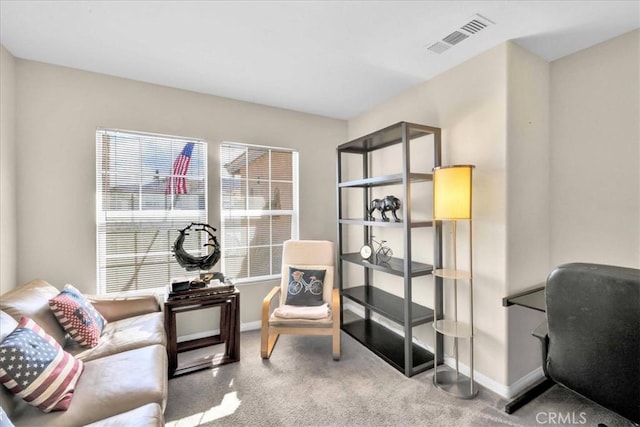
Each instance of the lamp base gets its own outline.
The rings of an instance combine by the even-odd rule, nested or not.
[[[479,390],[477,385],[474,381],[472,384],[471,379],[452,369],[442,368],[440,370],[434,371],[433,382],[436,387],[448,394],[461,399],[471,399],[477,396]]]

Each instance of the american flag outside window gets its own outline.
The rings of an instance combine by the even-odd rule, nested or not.
[[[172,175],[168,181],[165,191],[165,194],[187,194],[188,191],[185,177],[188,171],[190,161],[194,145],[194,143],[190,142],[184,145],[184,147],[181,153],[174,161]]]

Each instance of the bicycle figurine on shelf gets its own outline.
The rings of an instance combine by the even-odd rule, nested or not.
[[[309,292],[313,295],[318,295],[322,294],[323,290],[323,283],[314,276],[310,276],[310,282],[306,282],[303,277],[305,273],[300,271],[296,271],[292,273],[293,280],[289,283],[288,288],[288,293],[291,295],[297,295],[304,289],[305,292]]]
[[[363,259],[369,259],[373,253],[375,262],[376,263],[383,263],[388,262],[392,258],[393,254],[392,249],[384,244],[388,241],[384,240],[377,241],[373,238],[376,236],[371,236],[369,244],[364,244],[360,250],[360,254]],[[377,244],[377,248],[374,252],[373,247],[374,244]]]

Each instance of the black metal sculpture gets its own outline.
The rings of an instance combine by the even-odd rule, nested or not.
[[[207,224],[199,223],[193,223],[178,232],[180,233],[174,244],[172,250],[177,261],[180,265],[188,271],[201,270],[208,270],[218,262],[221,256],[220,245],[216,237],[213,233],[217,231],[216,229]],[[208,255],[202,256],[192,256],[183,249],[183,245],[185,237],[190,234],[186,232],[194,227],[194,231],[205,232],[209,235],[208,242],[203,245],[213,247],[213,249]]]
[[[370,209],[368,211],[368,215],[371,221],[375,221],[375,217],[372,215],[373,211],[377,209],[381,213],[381,217],[382,221],[388,222],[389,218],[386,216],[385,212],[391,211],[395,222],[401,222],[396,213],[397,210],[400,209],[401,205],[400,199],[392,195],[388,195],[381,199],[375,199],[371,201]]]

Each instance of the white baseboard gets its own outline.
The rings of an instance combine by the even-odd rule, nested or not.
[[[544,377],[541,366],[515,382],[510,386],[502,384],[490,378],[474,369],[474,380],[479,384],[506,399],[511,399]],[[405,332],[382,316],[372,313],[371,318],[385,327],[403,338]],[[350,311],[364,318],[364,307],[356,304],[345,302],[343,305],[344,309]],[[464,375],[468,377],[470,373],[469,365],[459,362],[458,367],[460,372]],[[413,343],[433,353],[434,349],[430,346],[413,337]],[[445,356],[444,363],[455,370],[455,359],[449,356]]]
[[[536,383],[545,377],[542,366],[540,366],[526,375],[514,382],[511,386],[507,387],[509,393],[506,397],[510,399],[516,396]]]
[[[484,375],[476,370],[474,370],[474,380],[479,384],[506,399],[511,399],[544,377],[542,367],[540,367],[519,379],[509,386],[500,383]],[[400,336],[404,336],[404,331],[382,316],[372,313],[372,319]],[[178,342],[182,342],[211,336],[219,334],[219,329],[185,335],[178,337]],[[364,318],[364,307],[347,302],[343,302],[343,308]],[[241,323],[241,332],[261,329],[261,320],[248,322]],[[427,345],[414,337],[412,341],[417,345],[433,353],[433,348]],[[459,370],[464,375],[469,376],[470,371],[469,366],[463,363],[459,363]],[[453,357],[445,356],[445,364],[451,368],[455,368],[455,360]]]
[[[261,319],[256,321],[248,322],[241,323],[241,329],[240,327],[241,332],[246,331],[256,330],[260,330],[261,328],[262,323]]]

